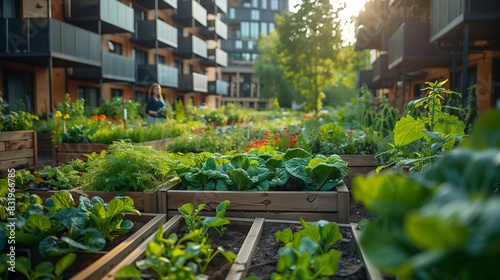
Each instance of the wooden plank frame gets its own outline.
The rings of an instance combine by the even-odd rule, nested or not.
[[[15,168],[26,168],[38,164],[37,134],[34,130],[24,130],[22,131],[10,131],[0,132],[0,169]]]
[[[344,180],[347,186],[350,187],[352,183],[353,178],[358,175],[365,175],[375,170],[378,165],[376,160],[375,155],[339,155],[342,159],[348,163],[348,167],[350,170]]]
[[[202,203],[206,204],[212,213],[219,203],[224,200],[228,200],[231,202],[226,213],[226,217],[254,218],[258,217],[274,219],[298,220],[302,217],[305,221],[325,220],[334,221],[340,223],[349,223],[350,197],[350,193],[344,182],[340,182],[333,191],[316,192],[312,191],[270,191],[264,192],[212,191],[196,191],[178,190],[179,185],[167,188],[160,189],[158,196],[158,208],[160,213],[166,213],[168,218],[180,213],[176,210],[185,203],[189,202],[195,205]]]
[[[246,219],[248,218],[235,218],[227,217],[231,222],[231,224],[252,225],[240,249],[234,262],[225,278],[227,280],[243,280],[247,275],[247,270],[251,265],[253,257],[258,247],[264,227],[268,224],[300,224],[300,222],[295,220],[280,220],[260,218]],[[131,252],[119,263],[104,276],[100,279],[105,280],[114,279],[114,275],[118,272],[120,268],[126,265],[134,263],[144,257],[145,252],[149,242],[154,239],[154,234],[144,240],[135,250]],[[177,232],[183,222],[183,215],[175,215],[163,225],[164,235],[168,235],[173,232]],[[366,264],[367,278],[371,280],[382,280],[383,278],[379,270],[368,262]],[[351,229],[356,237],[355,240],[356,244],[359,248],[359,232],[356,232],[356,224],[338,224],[339,227],[347,228]],[[360,251],[360,259],[366,262],[366,257]]]

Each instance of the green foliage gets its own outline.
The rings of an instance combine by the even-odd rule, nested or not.
[[[259,51],[259,55],[254,65],[255,74],[260,83],[260,97],[265,99],[274,98],[274,102],[276,102],[284,107],[291,107],[292,103],[292,99],[299,102],[302,98],[298,92],[287,79],[284,73],[284,68],[280,65],[278,56],[275,52],[278,42],[278,35],[274,29],[267,35],[261,36],[257,42],[257,47]],[[273,109],[279,109],[279,105],[277,107],[273,105]]]
[[[227,117],[223,111],[218,109],[210,109],[209,108],[200,110],[201,117],[209,124],[213,124],[216,126],[222,126],[226,125]]]
[[[499,194],[500,190],[500,133],[500,110],[494,109],[481,116],[473,128],[472,135],[457,148],[443,156],[420,173],[400,174],[394,171],[355,177],[353,183],[353,198],[361,203],[371,212],[377,215],[376,220],[366,223],[361,236],[361,245],[371,262],[387,274],[403,279],[495,279],[500,277],[500,273],[494,264],[500,262],[500,247],[498,243],[500,228],[497,223],[500,206]]]
[[[341,26],[338,14],[342,11],[343,7],[334,10],[329,0],[321,0],[317,1],[303,1],[296,13],[286,13],[276,18],[278,38],[278,45],[275,52],[279,59],[279,65],[283,67],[285,76],[306,100],[305,109],[314,111],[316,114],[321,108],[322,90],[328,85],[334,84],[341,77],[338,73],[352,65],[351,60],[339,54],[342,47]]]
[[[141,110],[141,106],[140,102],[135,101],[131,100],[123,100],[123,97],[116,96],[109,100],[105,100],[102,105],[94,109],[93,108],[93,113],[97,115],[103,114],[107,116],[111,116],[112,118],[116,120],[120,119],[124,120],[124,106],[127,111],[127,120],[132,121],[141,119],[140,110]]]
[[[205,208],[205,204],[201,204],[196,208],[190,203],[182,205],[179,210],[184,216],[188,231],[182,235],[175,233],[170,234],[168,238],[164,238],[164,229],[162,224],[156,233],[153,241],[149,242],[145,254],[145,258],[133,264],[122,267],[114,276],[116,279],[129,278],[141,278],[141,270],[155,271],[157,279],[205,279],[208,277],[203,274],[209,265],[217,255],[221,255],[227,260],[232,263],[236,258],[236,254],[232,252],[226,251],[221,247],[216,249],[211,247],[211,242],[207,234],[208,228],[224,229],[225,225],[229,224],[229,220],[223,218],[229,202],[228,200],[220,202],[216,209],[217,213],[215,217],[207,217],[203,219],[199,216],[199,212]]]
[[[34,122],[39,120],[38,116],[29,112],[21,111],[16,112],[11,112],[8,114],[1,114],[0,131],[12,131],[25,130],[29,130],[33,128]]]
[[[58,260],[55,265],[48,261],[44,261],[38,264],[33,268],[32,267],[30,259],[26,257],[22,256],[16,257],[15,270],[25,276],[27,280],[47,279],[56,280],[60,280],[64,279],[63,272],[75,262],[77,258],[76,254],[70,253],[65,255]],[[7,268],[1,266],[5,266],[8,262],[9,258],[6,254],[2,254],[0,258],[1,262],[0,267],[0,271],[7,271]]]
[[[289,149],[285,153],[279,152],[268,146],[258,149],[252,149],[248,153],[225,156],[219,154],[203,153],[179,160],[174,169],[182,181],[182,189],[192,190],[243,191],[262,191],[286,189],[292,187],[288,179],[293,178],[302,182],[301,188],[314,191],[326,191],[332,189],[345,177],[348,170],[347,163],[335,155],[327,157],[320,155],[313,156],[301,148]]]
[[[168,157],[166,152],[155,150],[150,147],[123,142],[119,142],[109,146],[107,153],[104,157],[95,159],[88,168],[87,172],[81,176],[82,185],[86,189],[90,190],[126,192],[127,191],[143,191],[147,189],[154,189],[171,177],[170,173],[173,166]]]
[[[71,101],[71,97],[67,92],[63,103],[60,102],[55,105],[56,110],[61,112],[63,116],[67,114],[72,118],[75,119],[85,118],[85,100],[82,98],[78,99],[74,102]]]
[[[447,80],[440,82],[426,82],[427,87],[421,89],[428,92],[426,96],[410,102],[406,104],[406,115],[397,121],[393,131],[394,135],[394,142],[391,149],[383,153],[390,154],[390,163],[377,167],[377,171],[388,166],[395,164],[396,168],[400,168],[403,166],[410,166],[418,171],[422,170],[430,163],[434,162],[444,154],[452,150],[455,146],[457,140],[460,140],[464,133],[465,124],[455,116],[443,111],[444,106],[440,103],[444,98],[444,94],[459,94],[443,87]],[[417,142],[420,145],[412,145]],[[454,109],[449,107],[446,109]],[[422,110],[417,114],[416,112]]]
[[[61,190],[67,190],[71,189],[80,185],[80,172],[74,169],[71,164],[65,164],[58,166],[54,167],[47,165],[42,170],[34,171],[33,178],[29,177],[24,180],[30,179],[33,183],[29,183],[29,188],[36,189],[46,190],[50,189]],[[26,183],[24,183],[22,187],[26,188]]]
[[[191,132],[185,132],[180,136],[167,143],[165,150],[175,153],[193,153],[210,152],[214,153],[216,152],[224,154],[234,152],[242,152],[247,146],[247,141],[241,130],[233,129],[227,129],[226,131],[211,129],[209,129],[200,134],[196,134]]]
[[[477,89],[477,85],[475,85],[468,88],[469,94],[468,102],[466,110],[467,115],[466,113],[465,123],[466,129],[465,128],[466,133],[470,133],[471,130],[474,123],[477,121],[478,117],[478,110]]]
[[[284,230],[276,233],[276,240],[285,244],[285,246],[278,249],[278,259],[275,272],[272,273],[271,279],[323,279],[328,276],[332,276],[336,274],[339,260],[341,256],[341,252],[331,247],[342,238],[337,224],[322,220],[314,223],[306,223],[301,217],[301,224],[304,228],[297,232],[293,233],[289,227]]]
[[[174,105],[175,111],[175,119],[177,122],[181,122],[185,120],[186,118],[185,110],[184,109],[184,105],[182,101],[183,100],[176,100],[175,103],[175,107]]]

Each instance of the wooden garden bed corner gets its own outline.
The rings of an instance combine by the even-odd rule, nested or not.
[[[11,168],[26,168],[38,164],[37,137],[35,130],[24,130],[22,131],[10,131],[0,132],[0,170]]]

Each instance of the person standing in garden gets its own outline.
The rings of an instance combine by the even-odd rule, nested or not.
[[[166,118],[166,111],[167,107],[165,102],[161,93],[161,86],[157,82],[151,85],[149,92],[149,98],[146,105],[146,112],[148,115],[148,124],[160,123],[164,123]]]

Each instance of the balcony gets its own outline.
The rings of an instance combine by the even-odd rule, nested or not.
[[[183,58],[188,59],[196,57],[205,59],[208,57],[207,50],[207,46],[208,48],[207,42],[193,35],[189,35],[188,37],[182,37],[178,39],[179,44],[178,48],[174,50],[174,54]]]
[[[153,83],[157,82],[163,87],[173,88],[177,88],[179,85],[179,80],[178,69],[175,67],[169,66],[162,64],[153,64],[149,65],[137,65],[137,77],[136,84],[148,87]]]
[[[447,41],[461,41],[463,38],[465,24],[469,24],[469,39],[473,41],[476,40],[498,40],[499,33],[496,27],[500,25],[500,1],[482,0],[431,0],[431,34],[430,41],[434,42],[438,40]]]
[[[376,59],[372,65],[372,76],[373,82],[378,83],[383,88],[385,88],[389,87],[396,78],[396,71],[394,70],[389,70],[388,67],[388,55],[386,54],[382,54]]]
[[[219,19],[211,19],[213,20],[208,20],[206,28],[201,28],[199,32],[200,32],[200,35],[207,39],[211,39],[215,40],[220,39],[227,40],[228,36],[228,28],[226,24]]]
[[[161,20],[144,20],[142,21],[137,21],[137,29],[133,41],[141,45],[149,48],[153,48],[156,46],[156,42],[158,42],[158,47],[165,47],[178,48],[178,30],[174,27]]]
[[[212,14],[222,13],[227,14],[227,10],[228,6],[227,4],[227,0],[201,0],[201,5],[206,8],[207,11]]]
[[[180,2],[177,10],[175,10],[174,19],[176,22],[184,26],[188,27],[192,26],[205,27],[207,26],[207,10],[197,2],[193,0],[187,1]]]
[[[227,67],[228,65],[228,53],[219,48],[215,48],[213,49],[208,49],[208,54],[207,59],[204,59],[200,61],[200,63],[207,66],[208,67]]]
[[[101,79],[105,82],[127,82],[134,83],[136,78],[135,73],[135,63],[134,59],[113,53],[106,52],[102,52],[102,67],[74,67],[73,72],[70,78],[83,80],[98,81]]]
[[[404,67],[406,71],[411,71],[418,70],[422,68],[443,67],[448,67],[452,64],[452,59],[451,55],[440,51],[435,44],[429,43],[430,29],[430,23],[403,23],[394,33],[389,39],[388,44],[388,69],[391,70],[397,67],[400,68]]]
[[[67,21],[75,25],[93,32],[102,34],[123,33],[134,33],[134,17],[132,8],[116,0],[98,0],[76,1],[70,1],[70,11]]]
[[[53,67],[101,66],[101,37],[100,35],[54,19],[38,18],[5,18],[0,20],[0,57],[4,60],[11,60],[23,63],[28,63],[33,65],[48,66],[48,57],[52,57]]]
[[[373,82],[372,73],[373,75],[372,70],[363,70],[365,71],[360,71],[359,76],[358,83],[358,87],[365,85],[370,89],[376,89],[378,88],[377,83]]]
[[[154,10],[156,5],[158,5],[158,9],[177,9],[177,0],[144,0],[140,1],[142,6],[143,6],[147,9],[152,10]]]
[[[192,73],[188,75],[180,75],[179,78],[179,84],[178,91],[192,92],[196,92],[207,93],[208,91],[208,80],[207,76],[202,74],[196,73]]]
[[[216,80],[214,81],[209,81],[208,84],[208,93],[210,94],[214,94],[227,96],[229,91],[229,83],[226,81],[220,80]]]

